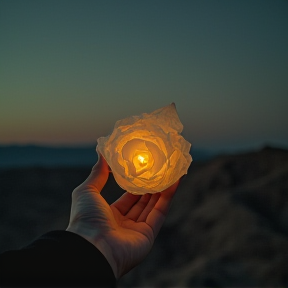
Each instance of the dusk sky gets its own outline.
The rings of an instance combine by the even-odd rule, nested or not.
[[[175,102],[181,120],[184,126],[183,136],[197,148],[234,148],[253,147],[270,143],[288,147],[288,0],[177,0],[171,1],[101,0],[0,0],[0,144],[82,145],[96,143],[98,137],[110,134],[116,121],[126,117],[152,111]]]

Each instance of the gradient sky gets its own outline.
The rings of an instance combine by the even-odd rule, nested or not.
[[[27,143],[57,145],[96,143],[98,137],[110,134],[116,120],[144,112],[150,112],[174,101],[184,126],[183,136],[197,147],[238,148],[273,143],[288,146],[288,0],[197,0],[166,0],[160,1],[110,0],[0,0],[0,143]]]

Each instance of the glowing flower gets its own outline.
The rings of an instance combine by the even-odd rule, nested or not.
[[[111,169],[117,183],[125,190],[133,194],[157,193],[162,191],[172,185],[182,176],[186,173],[193,159],[189,153],[191,144],[184,139],[180,134],[183,129],[183,126],[179,119],[174,102],[172,104],[157,110],[149,114],[145,113],[139,116],[133,116],[116,122],[114,129],[111,135],[98,138],[98,146],[99,152],[103,155]]]

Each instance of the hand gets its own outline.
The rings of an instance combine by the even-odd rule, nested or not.
[[[116,202],[109,206],[105,199],[99,194],[107,181],[109,174],[109,166],[101,154],[99,159],[88,178],[72,192],[72,205],[69,225],[67,231],[76,233],[83,237],[93,244],[106,258],[113,270],[114,274],[117,279],[129,271],[144,259],[149,252],[159,231],[163,224],[167,214],[173,197],[179,184],[179,180],[161,193],[140,195],[134,195],[127,192],[122,195]]]

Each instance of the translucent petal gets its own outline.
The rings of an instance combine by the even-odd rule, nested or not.
[[[136,194],[155,193],[163,191],[174,183],[182,176],[186,173],[192,161],[192,157],[189,153],[191,144],[187,141],[179,134],[183,130],[183,126],[178,116],[174,103],[150,113],[144,113],[138,116],[133,116],[117,121],[111,135],[98,138],[98,148],[100,152],[106,160],[112,171],[116,182],[124,189],[131,193]]]

